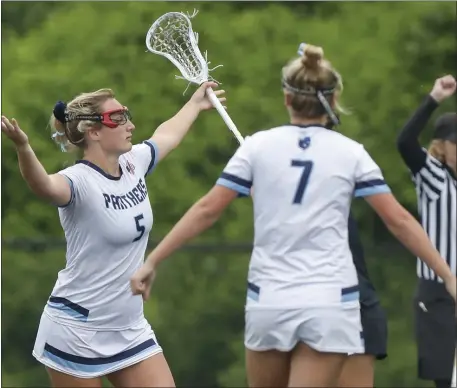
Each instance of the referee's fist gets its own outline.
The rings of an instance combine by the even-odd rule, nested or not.
[[[454,77],[450,75],[445,76],[437,79],[432,90],[430,94],[438,103],[453,95],[456,90],[456,81]]]

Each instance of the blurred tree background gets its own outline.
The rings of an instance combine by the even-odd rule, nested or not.
[[[137,143],[149,137],[157,126],[176,112],[192,93],[182,95],[187,83],[173,78],[177,71],[166,59],[145,52],[145,33],[156,18],[168,11],[201,11],[193,21],[194,30],[200,33],[200,47],[214,64],[224,64],[212,74],[227,92],[229,113],[244,135],[287,122],[280,85],[280,68],[295,55],[299,43],[304,41],[321,46],[345,79],[344,103],[353,113],[343,118],[341,131],[364,145],[381,167],[394,193],[407,208],[415,212],[415,191],[395,147],[395,135],[440,75],[455,72],[456,56],[455,27],[455,2],[234,2],[172,3],[149,2],[2,2],[2,114],[19,120],[38,156],[49,172],[55,172],[72,162],[73,156],[61,153],[51,139],[47,123],[56,100],[68,100],[78,93],[108,87],[114,89],[120,101],[132,110],[136,127],[135,136]],[[152,299],[146,304],[146,313],[161,343],[179,386],[209,386],[232,387],[245,385],[243,331],[246,272],[252,237],[251,202],[241,200],[232,205],[217,225],[165,264],[155,285]],[[56,210],[33,196],[20,176],[13,146],[3,138],[2,143],[2,370],[3,386],[26,387],[49,386],[44,369],[31,354],[41,312],[65,259],[63,236]],[[416,378],[415,348],[412,331],[412,297],[415,285],[415,259],[397,244],[366,204],[356,202],[354,207],[363,235],[370,272],[389,317],[389,358],[377,364],[376,384],[383,387],[428,386]],[[150,246],[163,237],[189,206],[212,186],[238,145],[215,110],[202,115],[182,144],[149,178],[148,186],[155,217]],[[438,112],[456,108],[449,103]]]

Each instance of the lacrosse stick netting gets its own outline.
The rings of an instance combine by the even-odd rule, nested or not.
[[[202,55],[198,46],[198,36],[192,29],[190,18],[196,15],[195,11],[193,15],[188,16],[183,13],[175,12],[170,12],[163,15],[154,22],[150,28],[146,36],[146,45],[148,50],[152,53],[163,56],[173,63],[181,73],[182,77],[177,77],[199,85],[209,80],[214,80],[209,75],[209,71],[207,58]],[[220,102],[212,89],[208,87],[207,94],[209,99],[240,144],[242,144],[244,140],[242,136]]]

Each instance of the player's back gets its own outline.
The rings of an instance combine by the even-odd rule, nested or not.
[[[348,243],[347,222],[356,181],[356,172],[361,145],[336,132],[317,126],[303,127],[289,125],[257,133],[251,139],[251,150],[255,150],[252,159],[253,194],[255,226],[254,248],[249,271],[249,282],[263,289],[263,303],[275,303],[287,294],[289,303],[305,303],[306,295],[302,294],[303,287],[325,289],[345,289],[357,285],[357,277]],[[318,302],[314,293],[309,293],[314,302]],[[329,297],[321,293],[323,300]],[[292,296],[297,292],[297,300]]]

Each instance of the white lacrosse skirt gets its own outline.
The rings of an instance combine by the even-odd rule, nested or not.
[[[329,306],[309,307],[297,309],[255,309],[247,310],[245,314],[245,348],[256,351],[276,350],[286,352],[290,351],[301,341],[316,351],[325,352],[350,354],[355,353],[364,353],[364,344],[359,305],[347,306]]]
[[[33,352],[33,356],[41,363],[50,368],[66,374],[80,378],[92,378],[104,376],[115,371],[120,370],[137,363],[152,356],[162,352],[154,333],[148,322],[144,319],[134,327],[120,331],[99,331],[64,325],[53,320],[44,312],[41,318]]]

